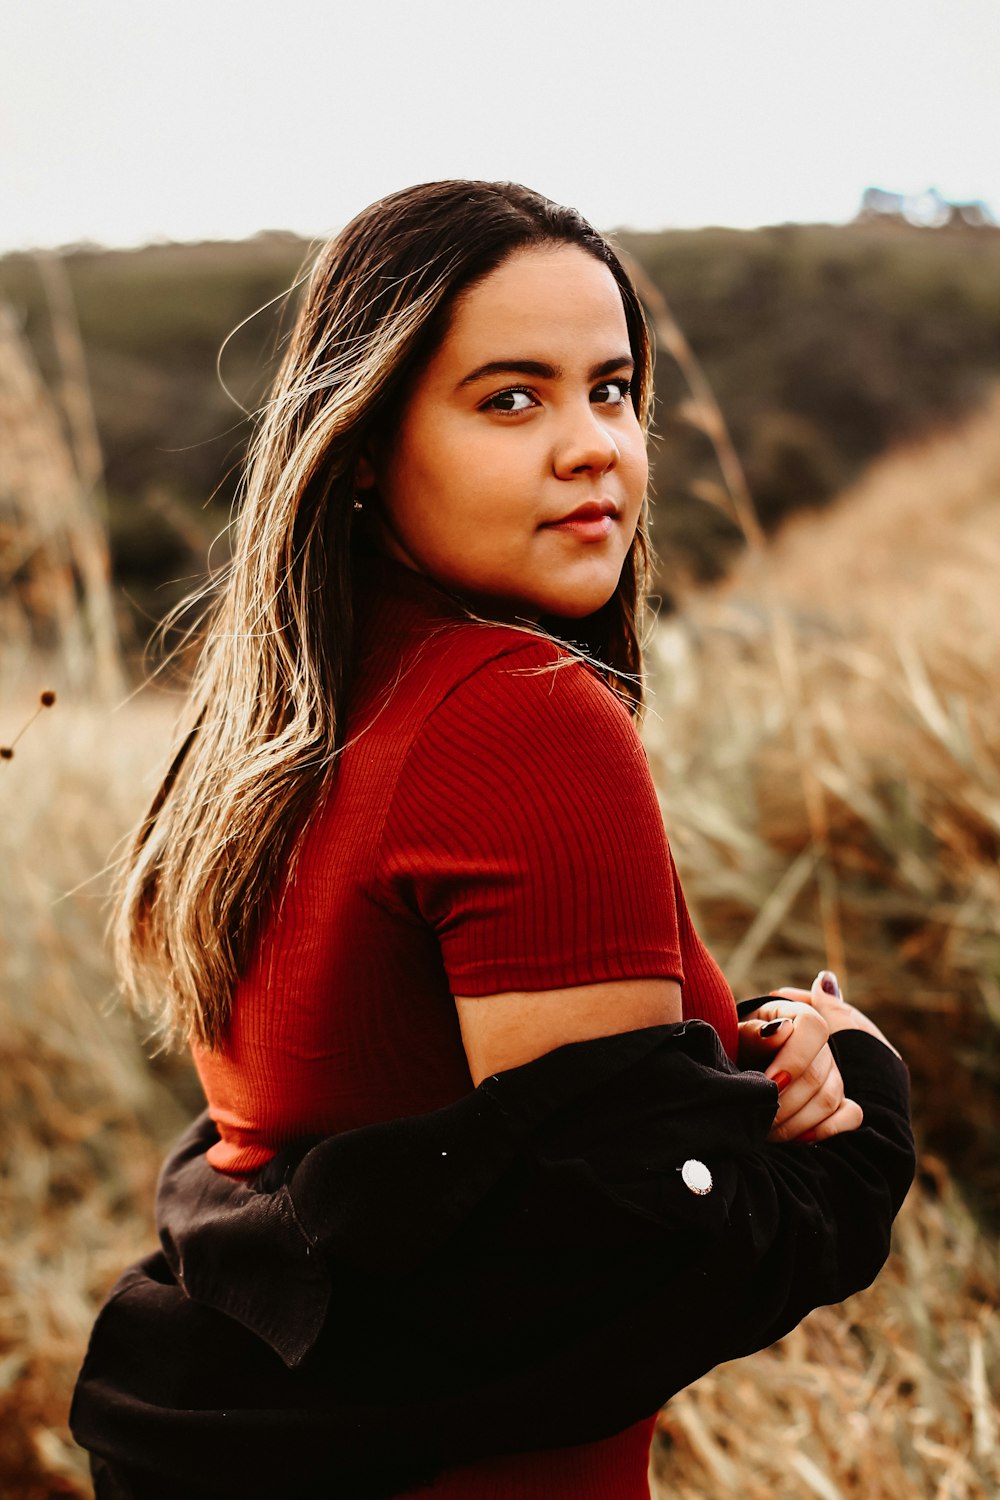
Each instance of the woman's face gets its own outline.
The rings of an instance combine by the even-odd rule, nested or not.
[[[576,246],[557,245],[517,251],[458,301],[445,340],[417,379],[385,455],[358,471],[360,485],[378,485],[376,517],[382,548],[400,561],[462,595],[478,610],[497,618],[584,617],[601,607],[614,593],[636,528],[647,480],[646,444],[627,388],[633,367],[621,294],[609,268]],[[597,519],[573,525],[558,524],[583,506]]]

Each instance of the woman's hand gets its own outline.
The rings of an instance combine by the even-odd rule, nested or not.
[[[824,975],[819,975],[811,992],[787,987],[760,1005],[752,1020],[740,1022],[739,1065],[761,1068],[778,1086],[782,1097],[767,1140],[775,1143],[810,1142],[858,1128],[863,1119],[863,1110],[845,1095],[843,1081],[827,1042],[832,1028],[825,1016],[826,1003],[844,1006],[819,989]]]
[[[778,994],[797,998],[802,997],[809,1004],[815,1007],[823,1017],[831,1033],[843,1030],[863,1030],[874,1036],[901,1058],[901,1055],[872,1020],[858,1008],[844,1001],[836,975],[829,971],[820,971],[810,992],[790,989],[782,989]]]

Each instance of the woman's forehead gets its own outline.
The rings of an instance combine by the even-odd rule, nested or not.
[[[590,253],[574,245],[529,247],[516,252],[457,301],[446,339],[437,353],[441,360],[476,363],[508,357],[550,359],[559,346],[589,363],[629,352],[628,332],[621,292],[609,268]]]

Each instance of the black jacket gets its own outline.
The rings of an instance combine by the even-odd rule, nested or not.
[[[818,1305],[835,1302],[870,1284],[888,1256],[891,1226],[915,1171],[906,1068],[890,1049],[866,1032],[840,1032],[830,1040],[848,1092],[865,1110],[861,1128],[812,1145],[766,1143],[779,1096],[763,1073],[735,1069],[708,1024],[691,1020],[568,1045],[483,1081],[472,1093],[436,1111],[294,1145],[247,1184],[212,1171],[203,1154],[218,1137],[206,1114],[194,1122],[164,1165],[156,1202],[162,1248],[125,1272],[99,1315],[75,1393],[70,1423],[77,1442],[125,1471],[159,1475],[136,1495],[269,1497],[313,1492],[377,1500],[446,1468],[491,1454],[572,1445],[606,1437],[655,1412],[670,1396],[721,1362],[767,1346]]]

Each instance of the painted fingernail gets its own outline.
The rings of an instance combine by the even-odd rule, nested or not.
[[[773,1075],[772,1080],[776,1085],[780,1094],[792,1081],[791,1075],[785,1071],[782,1070]]]
[[[761,1037],[769,1037],[774,1035],[782,1027],[788,1024],[789,1017],[772,1019],[766,1022],[761,1025],[759,1033]]]
[[[821,971],[820,977],[820,987],[827,994],[835,998],[841,999],[841,993],[839,983],[836,975],[831,971]]]
[[[816,1129],[811,1129],[799,1135],[798,1140],[800,1141],[809,1143],[815,1141],[817,1137],[817,1133]]]

